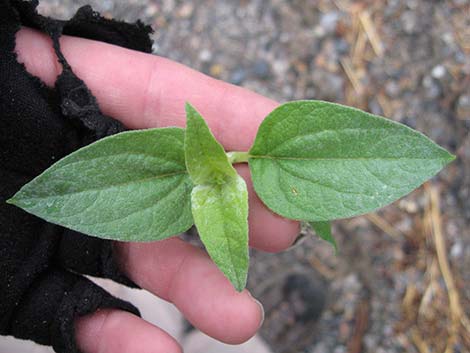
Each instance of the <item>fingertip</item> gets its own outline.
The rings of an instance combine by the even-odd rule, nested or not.
[[[241,344],[247,341],[254,336],[262,325],[264,320],[264,310],[262,304],[251,295],[249,291],[246,288],[242,293],[238,303],[234,305],[230,305],[230,310],[226,310],[226,321],[229,325],[224,332],[222,329],[223,334],[218,335],[222,341],[228,344]]]
[[[260,305],[251,296],[246,289],[238,293],[231,283],[214,265],[207,255],[201,253],[196,256],[186,257],[186,260],[182,263],[170,284],[167,293],[168,299],[175,304],[191,324],[206,334],[220,341],[231,344],[241,344],[253,336],[261,324],[262,312]]]
[[[135,352],[162,353],[181,353],[183,352],[178,342],[165,332],[136,316],[127,312],[109,309],[104,309],[91,314],[76,319],[75,324],[75,332],[77,344],[80,352],[87,353]]]
[[[125,264],[125,270],[128,276],[142,288],[146,289],[165,300],[172,302],[181,312],[191,324],[215,339],[231,344],[236,344],[244,342],[254,335],[261,324],[263,313],[262,308],[258,302],[252,298],[248,291],[237,292],[231,283],[215,265],[205,252],[177,238],[173,238],[150,244],[128,243],[120,243],[117,254],[121,262]]]

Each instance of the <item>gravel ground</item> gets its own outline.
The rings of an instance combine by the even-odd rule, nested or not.
[[[154,52],[185,64],[210,75],[256,91],[279,101],[299,99],[323,99],[355,106],[406,124],[421,131],[458,156],[456,161],[423,187],[398,202],[371,215],[335,222],[334,227],[340,250],[336,257],[328,245],[312,237],[308,229],[299,245],[289,251],[276,255],[254,252],[248,287],[266,306],[266,321],[260,332],[276,353],[301,352],[351,352],[444,352],[470,352],[470,325],[463,316],[470,314],[470,146],[470,4],[469,0],[427,1],[423,0],[315,1],[248,0],[230,1],[203,0],[189,1],[166,0],[94,1],[41,1],[41,13],[67,18],[80,6],[87,3],[109,16],[132,21],[139,18],[156,28]],[[454,304],[449,303],[449,282],[451,294],[460,296]]]

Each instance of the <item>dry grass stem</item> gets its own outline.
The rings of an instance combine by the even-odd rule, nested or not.
[[[428,346],[424,340],[421,336],[419,332],[416,328],[415,328],[411,330],[411,337],[414,344],[420,353],[429,353],[431,352]]]
[[[340,61],[343,68],[357,95],[362,95],[364,91],[364,88],[360,81],[360,80],[356,72],[353,68],[351,64],[351,62],[349,58],[344,58]]]
[[[375,26],[371,19],[370,14],[366,9],[359,14],[359,19],[364,30],[375,53],[378,57],[382,57],[384,52],[384,48]]]
[[[366,35],[363,31],[359,30],[355,38],[355,41],[353,46],[352,57],[352,63],[357,66],[362,65],[363,65],[364,59],[364,54],[366,50],[367,39]]]
[[[324,277],[329,280],[331,280],[335,278],[335,276],[337,276],[336,272],[325,265],[319,260],[318,261],[317,257],[312,255],[308,257],[308,260],[312,267],[317,271]]]
[[[450,309],[451,325],[445,353],[449,353],[453,352],[454,346],[458,339],[460,327],[462,323],[468,324],[468,318],[463,310],[461,306],[459,293],[457,289],[447,256],[447,251],[442,229],[442,223],[440,209],[440,199],[439,192],[436,186],[430,184],[425,188],[430,197],[431,212],[432,232],[434,239],[437,258],[440,270],[447,288]],[[468,330],[468,327],[463,326],[464,329]]]
[[[375,213],[370,213],[364,216],[367,219],[377,227],[385,233],[395,238],[407,237],[405,235],[394,227],[387,221],[382,217]]]

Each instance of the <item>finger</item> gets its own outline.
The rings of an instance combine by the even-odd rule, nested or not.
[[[263,312],[259,303],[253,299],[247,290],[239,293],[213,263],[205,252],[177,238],[169,239],[152,243],[116,243],[117,256],[120,260],[123,270],[136,284],[160,297],[173,303],[192,324],[210,336],[227,343],[234,344],[242,343],[254,335],[262,322]]]
[[[247,90],[214,79],[180,64],[164,58],[130,50],[105,43],[75,37],[63,36],[60,40],[62,51],[76,74],[85,81],[98,100],[104,112],[118,119],[131,128],[142,128],[185,125],[185,102],[189,101],[202,113],[216,136],[228,150],[248,150],[254,139],[258,127],[263,119],[278,103]],[[30,29],[23,29],[17,33],[17,49],[20,61],[24,62],[29,71],[51,85],[62,69],[55,58],[49,38]]]
[[[211,78],[177,63],[156,56],[129,50],[108,44],[84,39],[64,36],[61,40],[61,47],[73,70],[85,81],[97,98],[104,112],[120,120],[131,128],[142,128],[173,125],[185,126],[184,102],[189,100],[204,115],[217,138],[222,142],[227,150],[248,150],[253,141],[260,122],[277,104],[273,101],[249,91]],[[286,220],[269,211],[255,195],[250,184],[250,216],[251,244],[260,249],[268,251],[277,251],[285,249],[292,244],[298,234],[299,226],[297,222]],[[23,29],[17,35],[17,50],[20,59],[31,73],[51,85],[61,69],[54,56],[49,38],[29,29]]]
[[[300,230],[300,224],[296,221],[285,219],[273,213],[267,209],[254,191],[248,166],[246,165],[236,165],[237,172],[245,179],[249,194],[249,232],[250,236],[249,241],[251,247],[269,252],[277,252],[286,249],[292,245],[299,234]]]
[[[176,341],[164,331],[156,327],[136,316],[123,311],[106,309],[78,318],[75,323],[77,345],[82,353],[112,353],[116,352],[137,353],[181,353],[182,349]]]

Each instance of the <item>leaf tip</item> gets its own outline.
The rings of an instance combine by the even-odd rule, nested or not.
[[[457,159],[457,156],[451,153],[446,149],[436,144],[439,148],[441,152],[440,156],[439,156],[444,164],[444,166],[451,163],[452,162],[456,159]]]
[[[338,253],[338,247],[335,239],[332,234],[331,228],[331,224],[332,223],[323,221],[321,222],[308,222],[318,237],[324,240],[330,244],[333,247],[335,255],[339,254]]]
[[[236,291],[240,293],[245,289],[245,284],[239,283],[235,284],[233,284]]]
[[[191,124],[193,125],[199,123],[201,120],[205,122],[201,115],[200,114],[192,104],[188,102],[185,103],[186,119],[186,124],[187,122],[186,131],[187,134],[188,130],[188,125]]]
[[[16,195],[10,198],[5,201],[7,204],[16,205],[17,202],[15,197]]]
[[[231,282],[237,292],[241,292],[245,289],[247,281],[247,270],[242,274],[239,273],[237,277],[235,278],[230,279]]]
[[[14,195],[10,198],[5,201],[8,204],[14,205],[18,207],[22,207],[22,202],[23,204],[24,198],[23,199],[22,194],[21,190]]]
[[[444,149],[445,153],[445,155],[441,158],[442,164],[441,169],[445,168],[447,166],[455,160],[457,159],[457,156]]]
[[[185,104],[185,109],[187,117],[189,117],[192,113],[196,112],[196,109],[195,108],[190,102],[186,101]]]

